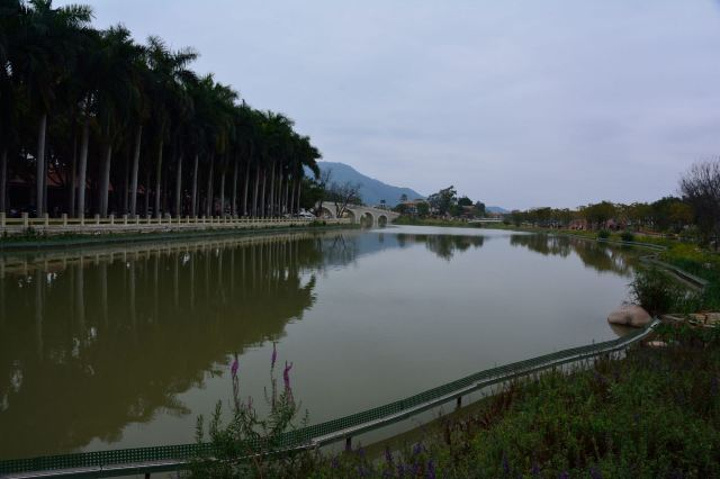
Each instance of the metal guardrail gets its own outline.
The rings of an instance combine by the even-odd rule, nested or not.
[[[383,427],[454,400],[459,403],[463,396],[490,386],[559,366],[622,350],[646,337],[660,322],[656,319],[647,327],[620,338],[600,343],[573,348],[486,370],[394,402],[358,413],[285,433],[278,439],[278,450],[298,450],[318,447],[345,439],[349,445],[352,436]],[[79,477],[115,477],[123,475],[143,474],[147,477],[151,473],[182,469],[192,460],[202,454],[212,454],[212,444],[205,443],[113,450],[0,461],[0,478]]]

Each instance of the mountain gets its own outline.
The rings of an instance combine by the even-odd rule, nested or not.
[[[393,186],[362,174],[349,165],[337,162],[329,162],[325,161],[317,163],[323,173],[331,169],[331,182],[335,182],[341,184],[348,182],[361,184],[360,193],[363,203],[372,206],[380,204],[380,201],[384,199],[388,207],[392,207],[398,204],[402,195],[406,194],[409,200],[424,198],[424,196],[409,188]]]
[[[493,213],[506,214],[510,213],[510,211],[504,208],[497,206],[486,206],[486,211]]]

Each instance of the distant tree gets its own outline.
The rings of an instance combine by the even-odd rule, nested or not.
[[[425,202],[421,202],[416,205],[417,214],[421,217],[425,217],[429,215],[429,204]]]
[[[718,245],[717,241],[720,236],[720,158],[715,160],[696,163],[685,173],[680,182],[680,189],[684,197],[694,210],[696,223],[705,243],[715,241],[716,249]]]
[[[408,201],[408,197],[407,194],[403,193],[400,197],[400,202],[402,202],[403,203]]]
[[[443,215],[449,212],[451,206],[457,202],[457,192],[452,185],[450,187],[443,189],[436,193],[429,196],[428,199],[430,206],[437,210],[439,214]]]
[[[334,182],[330,184],[325,193],[326,193],[325,200],[333,202],[335,206],[335,213],[336,217],[342,217],[349,205],[362,203],[360,194],[361,184],[348,181],[341,184]]]
[[[408,213],[408,207],[406,204],[400,203],[393,208],[393,210],[401,215],[407,215]]]
[[[467,196],[463,196],[458,199],[457,204],[462,207],[467,206],[472,206],[473,204],[472,200],[468,197]]]
[[[487,212],[486,211],[486,205],[483,203],[479,201],[475,202],[475,207],[476,215],[480,217],[485,217]]]
[[[600,228],[609,220],[615,217],[617,210],[614,204],[606,201],[595,204],[591,204],[581,210],[581,212],[590,225]]]

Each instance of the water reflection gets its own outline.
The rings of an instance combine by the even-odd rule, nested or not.
[[[510,244],[514,246],[521,246],[545,256],[557,256],[565,258],[573,253],[579,257],[585,266],[599,272],[609,272],[626,277],[632,276],[633,267],[632,257],[621,249],[604,244],[581,239],[561,236],[538,235],[511,235]]]
[[[148,421],[158,409],[177,415],[191,412],[175,399],[176,394],[202,385],[204,374],[214,364],[224,361],[227,350],[243,351],[246,346],[280,336],[287,321],[300,318],[314,302],[315,275],[312,271],[323,259],[323,243],[313,238],[276,237],[250,242],[218,242],[132,248],[123,251],[85,255],[74,253],[48,255],[44,258],[5,258],[0,288],[3,307],[0,332],[0,457],[15,457],[21,454],[74,450],[96,437],[112,443],[127,423]]]

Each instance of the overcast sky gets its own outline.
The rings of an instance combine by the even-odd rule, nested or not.
[[[573,207],[606,199],[623,202],[648,201],[677,192],[677,180],[692,162],[720,154],[720,7],[712,0],[527,0],[523,1],[437,0],[206,0],[91,0],[98,28],[122,22],[142,41],[150,34],[159,35],[175,48],[191,46],[201,52],[195,68],[199,73],[214,72],[218,81],[233,85],[246,101],[257,108],[281,111],[295,120],[297,130],[310,136],[327,160],[343,162],[374,178],[429,194],[452,184],[473,199],[510,208],[545,206]]]

